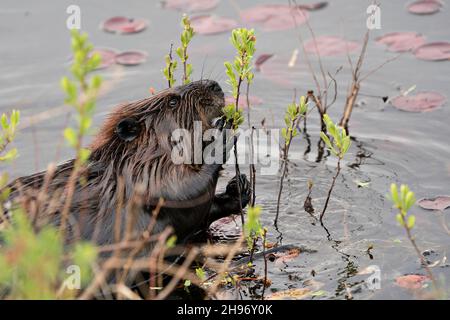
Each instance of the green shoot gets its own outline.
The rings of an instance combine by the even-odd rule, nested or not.
[[[298,105],[296,102],[289,104],[285,116],[285,121],[286,127],[282,129],[282,135],[285,140],[285,147],[289,145],[292,139],[298,135],[298,131],[295,125],[298,123],[300,116],[305,116],[307,109],[306,101],[304,96],[302,96]]]
[[[241,86],[244,80],[250,85],[254,77],[252,70],[251,62],[255,51],[255,44],[256,40],[253,29],[249,30],[244,28],[232,29],[230,41],[236,50],[236,54],[233,63],[226,61],[224,64],[226,69],[226,73],[228,77],[227,81],[231,87],[234,100],[234,104],[230,104],[224,107],[223,112],[227,121],[231,123],[233,130],[237,130],[239,125],[243,123],[244,119],[242,112],[239,108],[239,102]],[[240,177],[240,170],[238,162],[237,149],[237,140],[235,137],[234,142],[234,155],[236,176]],[[242,226],[244,229],[245,221],[243,211],[241,206],[240,210]],[[238,193],[240,194],[240,186],[238,182]],[[239,203],[241,203],[240,196],[239,197]]]
[[[172,54],[172,50],[173,46],[172,44],[169,52],[170,53],[165,56],[166,67],[163,69],[163,73],[168,82],[168,86],[170,89],[174,85],[176,81],[174,77],[174,73],[177,67],[177,61],[173,60]]]
[[[236,130],[243,121],[244,121],[242,112],[239,108],[239,102],[241,86],[244,81],[251,83],[254,77],[252,70],[251,62],[255,51],[255,44],[256,40],[253,29],[238,28],[233,30],[230,40],[236,51],[236,55],[233,62],[225,62],[226,73],[228,77],[227,83],[231,86],[233,98],[235,99],[235,103],[225,106],[223,113],[228,121],[232,121],[233,127]]]
[[[18,156],[18,152],[16,148],[10,148],[7,152],[6,150],[9,144],[15,139],[20,119],[20,111],[16,110],[12,110],[10,117],[3,113],[0,119],[1,130],[0,131],[0,163],[7,163],[12,161]],[[5,212],[3,210],[4,207],[3,204],[8,198],[12,189],[6,187],[9,181],[9,174],[6,172],[0,173],[0,231],[6,226],[8,225],[7,217],[4,216]]]
[[[61,85],[66,95],[65,102],[69,105],[76,111],[77,127],[73,128],[69,127],[64,130],[64,136],[70,146],[75,149],[76,155],[74,164],[74,168],[69,179],[67,188],[68,192],[62,213],[61,226],[61,232],[64,233],[66,221],[68,216],[76,182],[81,168],[88,159],[90,155],[90,150],[82,147],[83,139],[90,131],[98,93],[103,79],[98,75],[94,75],[92,78],[88,79],[88,74],[96,69],[101,64],[101,58],[99,54],[92,54],[93,46],[88,40],[87,34],[81,34],[75,29],[71,32],[72,38],[72,48],[74,59],[70,69],[72,74],[73,80],[66,77],[62,78]]]
[[[413,236],[411,232],[415,225],[416,219],[414,215],[409,213],[410,208],[416,203],[415,193],[411,191],[408,186],[403,184],[400,187],[400,191],[396,184],[392,183],[390,189],[390,194],[388,197],[394,205],[394,206],[398,211],[396,218],[398,222],[405,230],[408,238],[416,252],[420,260],[422,265],[425,269],[429,277],[433,284],[435,290],[437,291],[438,289],[437,283],[425,259],[417,245]]]
[[[61,81],[61,85],[66,95],[65,103],[71,106],[77,113],[77,120],[78,128],[73,128],[69,127],[64,130],[64,135],[68,143],[76,152],[76,165],[82,165],[88,158],[91,152],[87,149],[82,147],[82,140],[90,131],[96,100],[102,81],[101,76],[97,75],[88,80],[88,74],[96,69],[101,64],[101,58],[99,54],[92,54],[93,45],[88,42],[87,34],[81,34],[76,30],[72,30],[72,49],[74,58],[73,63],[70,69],[74,80],[71,80],[67,77],[63,77]]]
[[[17,132],[17,127],[19,123],[20,119],[20,112],[17,110],[13,110],[8,120],[7,114],[2,114],[0,121],[1,125],[0,138],[0,163],[5,162],[9,162],[15,159],[18,153],[16,148],[12,148],[6,151],[7,146],[14,140]],[[7,172],[5,172],[0,175],[0,191],[1,189],[0,198],[0,229],[2,224],[2,223],[7,224],[7,222],[4,216],[3,207],[2,203],[6,201],[10,194],[10,188],[5,187],[7,186],[9,180],[9,176]]]
[[[396,216],[397,220],[401,226],[411,231],[415,224],[415,216],[411,214],[408,214],[409,209],[415,204],[416,200],[414,193],[410,191],[408,186],[402,184],[400,188],[400,192],[398,192],[398,188],[396,184],[391,184],[391,189],[390,199],[393,203],[395,207],[400,212]]]
[[[244,226],[245,238],[246,238],[247,244],[249,251],[253,251],[255,243],[262,234],[263,233],[263,229],[260,222],[260,216],[262,209],[258,206],[254,207],[249,207],[247,213],[247,220]]]
[[[206,275],[205,270],[201,267],[199,267],[195,269],[195,272],[197,276],[201,281],[205,281],[206,277]]]
[[[181,42],[181,46],[177,48],[176,52],[180,59],[183,64],[183,69],[184,73],[183,80],[183,84],[187,84],[191,82],[190,77],[193,71],[192,65],[187,63],[189,57],[187,49],[190,42],[195,34],[194,30],[191,25],[188,15],[183,15],[182,22],[183,31],[180,37]],[[177,66],[175,65],[174,69]],[[173,77],[173,72],[172,75]]]
[[[332,136],[333,140],[332,143],[328,136],[323,132],[319,133],[322,139],[333,155],[337,157],[342,160],[351,145],[350,136],[348,136],[346,130],[342,127],[341,127],[334,123],[332,121],[328,115],[324,113],[323,120],[327,128],[327,132]]]
[[[285,120],[286,127],[282,128],[281,132],[285,142],[282,148],[283,152],[283,161],[280,180],[277,202],[276,216],[275,217],[274,224],[277,228],[280,206],[281,196],[283,188],[284,179],[287,171],[287,164],[289,151],[292,139],[298,135],[298,125],[300,118],[305,116],[307,111],[307,105],[305,97],[301,96],[299,103],[294,102],[288,105],[284,120]]]
[[[20,119],[20,111],[16,110],[13,110],[9,119],[6,114],[2,114],[0,120],[1,124],[0,141],[0,154],[5,150],[8,145],[14,140],[17,131],[17,127]],[[13,160],[17,155],[17,148],[12,148],[3,155],[0,156],[0,162]]]
[[[326,125],[327,131],[331,136],[333,140],[331,142],[327,135],[322,130],[320,133],[321,139],[324,141],[330,152],[338,158],[336,173],[333,178],[332,183],[328,192],[325,204],[323,209],[320,215],[320,219],[321,225],[327,208],[336,180],[339,175],[341,168],[341,161],[349,149],[351,145],[350,135],[348,137],[346,130],[333,122],[327,114],[324,114],[323,121]]]

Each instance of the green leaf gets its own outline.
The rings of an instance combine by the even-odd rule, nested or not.
[[[282,133],[282,137],[287,140],[288,136],[287,138],[287,129],[286,128],[282,128],[281,133]]]
[[[330,149],[333,149],[333,147],[331,143],[331,142],[328,137],[325,133],[321,131],[320,134],[321,139],[325,142],[326,146]]]
[[[412,229],[413,228],[415,224],[415,220],[416,220],[414,215],[410,215],[407,220],[407,227],[408,229]]]
[[[400,213],[396,215],[396,218],[398,222],[401,226],[405,226],[404,224],[403,217]]]
[[[198,278],[202,281],[204,281],[206,278],[205,272],[203,268],[196,268],[195,271]]]
[[[169,237],[166,242],[166,247],[169,249],[175,247],[177,239],[177,236],[175,235],[173,235]]]
[[[81,148],[80,151],[79,157],[81,162],[84,163],[87,161],[91,153],[91,151],[90,150],[85,148]]]
[[[16,148],[14,148],[10,150],[3,156],[0,156],[0,161],[2,162],[6,161],[10,161],[16,158],[18,154],[18,152]]]
[[[342,151],[342,155],[345,155],[350,147],[351,146],[351,142],[350,137],[346,136],[343,141]]]
[[[74,129],[69,127],[67,127],[64,131],[64,136],[66,140],[69,144],[70,146],[75,147],[77,144],[77,135]]]
[[[405,211],[407,211],[416,203],[416,199],[414,193],[411,191],[410,190],[407,194],[405,201]]]
[[[7,116],[6,114],[2,114],[1,119],[1,124],[3,129],[6,130],[9,128],[9,124],[8,121]]]
[[[391,192],[391,198],[394,204],[398,206],[399,206],[399,202],[398,189],[396,184],[392,183],[390,188]]]

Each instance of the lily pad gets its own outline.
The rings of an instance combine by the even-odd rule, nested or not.
[[[384,44],[388,46],[388,50],[394,52],[403,52],[412,50],[424,44],[425,42],[425,37],[422,35],[415,32],[392,32],[394,33],[389,33],[377,38],[376,41],[377,43]]]
[[[444,211],[445,209],[450,207],[450,196],[436,196],[438,197],[430,198],[424,198],[417,201],[417,206],[418,204],[421,208],[429,210],[433,210]]]
[[[445,97],[439,93],[435,92],[420,92],[415,95],[402,96],[398,96],[392,99],[391,102],[394,107],[403,111],[414,112],[425,112],[432,111],[437,108],[443,105],[446,101]]]
[[[443,4],[439,1],[435,0],[419,0],[408,5],[407,8],[409,12],[414,14],[423,15],[433,14],[437,12],[441,9],[442,5]]]
[[[138,65],[144,63],[146,60],[148,55],[145,52],[136,50],[137,51],[126,51],[116,55],[115,59],[116,63],[123,65],[129,66]]]
[[[430,279],[426,276],[422,275],[416,275],[412,274],[414,275],[407,275],[401,276],[396,279],[396,284],[403,288],[416,290],[414,289],[420,289],[424,287],[424,284]]]
[[[450,60],[450,42],[435,42],[431,43],[425,44],[416,48],[413,53],[419,59],[435,61]]]
[[[254,96],[250,95],[249,97],[249,101],[251,106],[259,105],[263,103],[263,101],[261,98]],[[248,107],[247,103],[247,99],[245,95],[241,95],[239,101],[238,106],[241,108],[246,108]],[[233,104],[235,103],[235,99],[233,97],[229,96],[228,95],[225,99],[225,103],[228,104]]]
[[[238,239],[240,237],[242,229],[239,216],[233,215],[234,216],[225,217],[215,221],[209,226],[208,232],[214,240],[223,240],[230,241]]]
[[[281,4],[268,4],[266,5],[260,5],[243,10],[240,15],[242,20],[246,23],[251,24],[257,23],[262,25],[263,29],[269,31],[274,31],[285,30],[293,28],[304,23],[309,19],[309,15],[307,11],[299,7],[295,7]]]
[[[356,51],[360,47],[357,42],[349,41],[337,36],[320,36],[315,39],[311,39],[304,44],[306,52],[312,54],[316,54],[318,53],[322,56],[332,56],[345,54],[348,52],[350,53]]]
[[[114,33],[127,34],[137,33],[143,31],[148,26],[148,21],[144,19],[135,19],[122,16],[117,16],[110,18],[102,23],[102,29],[108,32]]]
[[[214,9],[219,4],[219,0],[166,0],[162,2],[164,8],[177,10],[187,12],[197,12],[208,11]]]
[[[207,35],[217,34],[230,31],[238,26],[238,23],[234,20],[229,18],[217,16],[209,15],[202,15],[191,18],[191,25],[196,33],[200,34]]]
[[[296,257],[297,257],[300,255],[300,251],[302,251],[298,248],[294,248],[296,249],[292,249],[287,252],[283,252],[275,254],[275,265],[280,266],[282,266],[289,262],[294,261]]]

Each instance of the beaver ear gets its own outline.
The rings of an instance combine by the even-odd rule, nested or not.
[[[141,125],[135,119],[131,118],[127,118],[123,120],[122,120],[117,124],[116,128],[116,132],[120,139],[124,140],[125,141],[131,141],[136,138],[139,134],[141,130]]]

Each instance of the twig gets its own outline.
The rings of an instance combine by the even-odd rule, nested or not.
[[[326,211],[331,195],[333,189],[337,178],[339,175],[341,169],[340,164],[341,159],[339,157],[337,164],[337,168],[335,176],[333,178],[332,183],[328,191],[328,192],[324,207],[320,215],[319,220],[322,225],[323,223],[322,221]]]
[[[164,299],[171,293],[178,283],[179,280],[183,278],[195,257],[198,255],[199,251],[198,249],[194,247],[190,251],[188,255],[182,265],[175,274],[167,286],[157,295],[156,300],[162,300]]]
[[[262,295],[261,299],[264,300],[265,296],[265,290],[267,283],[268,276],[267,278],[268,271],[268,266],[266,254],[266,245],[267,229],[264,228],[263,235],[263,248],[264,266],[264,278]]]

